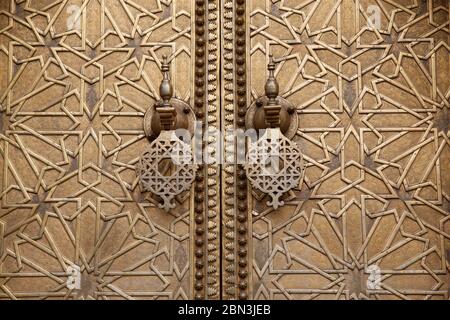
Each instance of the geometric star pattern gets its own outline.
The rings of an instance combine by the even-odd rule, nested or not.
[[[253,285],[251,290],[255,299],[449,299],[450,232],[449,201],[449,148],[448,113],[450,93],[449,36],[449,1],[289,1],[251,1],[248,6],[250,13],[250,89],[253,100],[262,94],[266,77],[264,68],[270,53],[279,62],[275,73],[280,86],[280,94],[296,106],[299,119],[299,128],[294,139],[302,152],[306,170],[303,184],[282,198],[286,205],[277,210],[265,205],[265,195],[253,191],[252,256]],[[371,13],[370,6],[378,6],[380,14],[380,26],[368,23]],[[375,266],[381,278],[376,289],[367,285]]]
[[[195,291],[217,297],[217,286],[205,288],[218,274],[217,268],[202,265],[201,254],[212,260],[222,256],[222,277],[223,296],[263,299],[449,299],[450,244],[449,149],[448,112],[450,96],[449,27],[449,5],[447,0],[247,0],[209,0],[198,10],[193,10],[200,1],[186,0],[9,0],[0,2],[0,299],[192,299]],[[246,107],[263,94],[270,53],[278,63],[275,72],[282,96],[295,106],[300,124],[293,140],[302,152],[304,167],[299,185],[279,198],[285,205],[275,210],[267,204],[267,195],[246,188],[241,167],[229,165],[222,170],[222,188],[217,186],[218,175],[207,165],[192,190],[175,196],[176,207],[167,213],[158,207],[159,201],[140,191],[136,165],[149,144],[142,127],[145,111],[158,100],[162,55],[168,55],[174,95],[199,109],[203,105],[205,122],[215,123],[214,114],[221,115],[225,127],[242,127]],[[222,252],[208,242],[212,233],[222,234]],[[223,233],[214,222],[222,205]],[[197,53],[204,58],[204,69],[196,67]],[[378,26],[373,23],[373,13],[379,12]],[[194,105],[197,94],[206,100]],[[193,220],[193,202],[199,210]],[[75,269],[77,280],[69,285]],[[193,91],[199,84],[205,91]],[[194,40],[203,33],[202,42]]]

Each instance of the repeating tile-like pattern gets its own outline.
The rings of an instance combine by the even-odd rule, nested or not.
[[[253,191],[252,217],[252,298],[262,299],[449,299],[449,283],[450,224],[449,217],[449,148],[448,113],[450,93],[449,67],[449,1],[430,1],[339,0],[333,1],[253,0],[248,2],[250,35],[251,39],[250,58],[249,90],[253,100],[264,92],[265,68],[270,52],[278,62],[276,73],[282,96],[296,105],[300,123],[295,140],[303,153],[306,169],[304,181],[298,188],[284,197],[285,206],[275,211],[265,205],[268,197]]]
[[[137,298],[160,299],[191,298],[193,290],[191,260],[191,192],[186,192],[175,197],[176,208],[167,213],[158,208],[158,200],[140,190],[135,169],[139,156],[149,145],[143,131],[143,117],[146,110],[158,99],[158,87],[162,77],[160,69],[163,54],[169,56],[172,82],[177,97],[191,102],[192,83],[192,32],[194,3],[190,0],[68,0],[42,0],[34,1],[9,0],[0,2],[0,200],[0,299],[34,298],[100,299]]]

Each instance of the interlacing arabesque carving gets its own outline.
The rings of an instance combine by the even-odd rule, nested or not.
[[[299,128],[294,140],[300,148],[306,165],[305,177],[301,186],[282,197],[285,206],[276,210],[266,205],[268,196],[254,191],[252,210],[252,297],[258,299],[448,299],[450,231],[449,210],[449,164],[448,113],[450,93],[449,86],[449,5],[447,1],[360,1],[356,0],[328,1],[254,1],[249,1],[251,37],[249,87],[253,100],[262,94],[266,76],[264,66],[271,52],[279,63],[276,72],[281,95],[295,105],[299,118]]]
[[[188,298],[192,296],[190,233],[190,191],[175,198],[179,205],[168,214],[158,207],[158,200],[141,193],[135,169],[140,153],[149,146],[142,127],[144,112],[159,99],[157,89],[161,79],[160,62],[164,53],[170,57],[175,96],[188,102],[191,98],[192,70],[191,48],[193,3],[189,0],[167,1],[130,1],[73,0],[69,1],[0,1],[0,179],[1,183],[0,234],[0,299],[40,298],[95,299],[172,298]]]
[[[448,299],[448,268],[449,228],[448,165],[449,43],[448,2],[444,0],[400,2],[379,0],[293,1],[196,0],[112,1],[91,0],[40,2],[21,0],[0,2],[0,199],[0,298],[182,298],[195,297],[218,297],[218,179],[221,173],[212,165],[201,167],[194,186],[194,252],[190,251],[190,191],[174,199],[181,204],[168,214],[157,208],[158,201],[140,193],[135,168],[140,153],[149,145],[141,126],[145,110],[157,100],[157,86],[160,81],[159,62],[163,54],[170,55],[176,96],[194,102],[196,115],[211,131],[218,127],[218,6],[221,14],[223,129],[243,128],[247,106],[263,92],[266,60],[271,51],[280,62],[276,72],[283,97],[296,105],[300,121],[295,141],[300,147],[307,167],[302,187],[281,198],[287,205],[274,211],[265,205],[264,195],[253,192],[252,207],[247,207],[247,179],[243,167],[229,164],[241,150],[226,149],[227,164],[223,168],[223,297],[228,298],[357,298]],[[249,226],[247,212],[250,208],[253,218]],[[246,58],[246,48],[251,47],[249,62]],[[195,271],[189,265],[194,253]]]

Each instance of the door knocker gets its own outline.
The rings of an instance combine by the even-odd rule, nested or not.
[[[146,150],[141,155],[136,168],[142,191],[148,191],[160,197],[162,201],[158,206],[167,212],[171,209],[175,208],[174,197],[185,191],[189,190],[195,178],[197,167],[194,163],[192,148],[191,144],[180,139],[175,132],[176,129],[186,129],[192,133],[195,121],[195,116],[190,106],[185,102],[177,98],[172,97],[173,91],[169,75],[170,68],[166,56],[163,56],[162,70],[163,76],[159,89],[161,99],[148,109],[144,118],[144,130],[148,138],[152,141]]]
[[[272,55],[268,65],[269,75],[265,85],[265,96],[259,98],[249,107],[246,117],[246,127],[264,131],[256,142],[250,142],[245,166],[247,177],[253,187],[271,197],[267,204],[275,209],[285,204],[280,198],[294,187],[298,187],[303,173],[303,157],[297,144],[289,139],[295,135],[298,125],[298,119],[294,106],[285,99],[279,96],[279,85],[274,75],[275,65]]]

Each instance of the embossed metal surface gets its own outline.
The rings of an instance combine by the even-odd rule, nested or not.
[[[271,52],[280,62],[276,70],[281,95],[296,106],[299,118],[299,130],[294,138],[303,153],[306,169],[301,191],[295,190],[284,198],[285,206],[275,211],[266,205],[266,197],[253,192],[251,211],[252,221],[251,242],[251,297],[257,299],[449,299],[449,251],[450,247],[448,110],[450,94],[449,61],[449,1],[377,1],[373,0],[301,1],[292,0],[274,1],[249,0],[247,5],[250,43],[247,89],[253,100],[262,94],[266,76],[264,67]]]
[[[317,299],[449,299],[449,166],[448,111],[450,95],[449,62],[449,5],[447,0],[120,0],[9,0],[0,2],[0,299],[130,299],[134,298]],[[157,89],[161,80],[160,63],[163,54],[172,55],[171,74],[176,97],[190,102],[205,131],[244,129],[247,108],[264,90],[269,53],[279,60],[275,73],[282,97],[296,106],[299,128],[293,139],[302,151],[306,168],[302,187],[283,196],[284,206],[276,210],[266,205],[267,196],[250,190],[243,165],[233,162],[245,148],[226,148],[224,156],[227,161],[221,168],[216,164],[199,166],[191,191],[175,199],[179,205],[168,213],[158,208],[157,201],[140,192],[134,166],[148,143],[142,125],[145,111],[159,99]],[[215,136],[193,147],[217,151]]]
[[[149,145],[142,126],[145,111],[158,100],[158,87],[161,80],[160,62],[164,54],[171,56],[171,73],[176,97],[192,101],[194,64],[192,24],[195,19],[194,2],[190,0],[164,1],[97,1],[8,1],[0,1],[0,165],[1,169],[0,248],[0,299],[46,298],[89,299],[172,299],[193,297],[193,252],[191,191],[176,198],[177,207],[168,214],[159,208],[157,201],[141,193],[135,169],[139,156]]]

